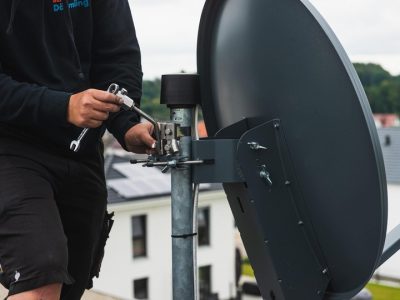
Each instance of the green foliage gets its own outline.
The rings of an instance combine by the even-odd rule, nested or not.
[[[400,300],[400,289],[398,288],[375,284],[371,283],[367,285],[367,289],[371,292],[373,296],[373,300]]]
[[[254,272],[250,264],[251,263],[243,263],[242,266],[242,275],[253,277],[254,277]]]
[[[170,119],[170,112],[166,105],[161,105],[160,103],[161,83],[161,79],[156,79],[152,80],[143,80],[143,87],[141,103],[140,108],[145,112],[154,118],[158,121],[166,121]],[[199,114],[199,120],[203,120],[202,112],[200,109]]]
[[[143,83],[143,93],[142,98],[147,100],[148,99],[152,99],[157,98],[160,96],[161,86],[161,81],[158,77],[157,79],[151,80],[144,80]]]
[[[363,85],[369,100],[371,108],[374,113],[393,113],[400,114],[400,76],[393,76],[381,66],[376,64],[369,64],[355,63],[354,65],[357,72]],[[169,109],[164,105],[160,105],[161,79],[156,79],[154,80],[145,80],[143,83],[143,94],[141,104],[141,108],[156,119],[162,121],[169,120]]]
[[[391,74],[379,65],[370,63],[368,64],[355,63],[354,66],[357,72],[364,87],[374,86],[379,85],[382,81],[391,79],[392,78]]]
[[[374,113],[393,113],[400,114],[400,76],[393,76],[379,65],[373,64],[364,64],[356,63],[354,65],[366,92],[371,108]]]
[[[141,102],[141,109],[154,118],[158,121],[164,121],[169,120],[169,109],[164,105],[160,105],[161,79],[156,79],[154,80],[147,80],[143,81],[143,92]]]

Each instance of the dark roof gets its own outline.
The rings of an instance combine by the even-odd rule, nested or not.
[[[114,153],[106,155],[105,160],[105,173],[107,182],[108,198],[108,203],[116,203],[134,201],[171,195],[171,177],[170,172],[163,174],[159,168],[150,168],[144,167],[140,164],[134,165],[130,164],[130,159],[132,159],[132,155],[118,155]],[[201,190],[211,190],[220,189],[222,185],[201,184]]]
[[[400,127],[392,127],[390,128],[378,128],[378,133],[383,154],[385,165],[387,180],[388,183],[393,183],[400,184]]]
[[[112,167],[112,164],[118,163],[122,163],[127,162],[127,158],[114,155],[107,155],[105,159],[105,168],[106,176],[107,180],[122,178],[124,178],[124,175],[119,172]]]

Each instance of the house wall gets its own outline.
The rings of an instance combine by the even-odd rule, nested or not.
[[[388,187],[388,232],[400,223],[400,184],[389,184]],[[377,270],[376,274],[395,278],[400,279],[400,252],[398,252]]]
[[[115,222],[106,249],[106,255],[103,262],[100,278],[95,280],[93,289],[128,299],[133,299],[133,280],[148,277],[149,281],[149,300],[171,299],[172,290],[171,275],[171,243],[170,198],[161,198],[151,200],[135,201],[124,204],[110,205],[109,210],[115,212]],[[211,245],[198,248],[198,266],[212,265],[212,286],[213,292],[218,293],[221,299],[228,299],[235,295],[234,283],[235,279],[234,264],[234,222],[224,191],[215,191],[211,192],[201,192],[200,197],[200,207],[210,206]],[[132,254],[131,229],[131,216],[147,214],[147,258],[133,259]]]

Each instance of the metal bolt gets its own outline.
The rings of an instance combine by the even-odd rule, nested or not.
[[[259,143],[255,142],[250,142],[246,143],[248,144],[251,150],[268,150],[268,148],[260,145]]]
[[[121,94],[123,95],[127,95],[128,93],[129,92],[125,89],[123,87],[120,91]]]
[[[168,166],[176,168],[175,167],[177,166],[178,162],[177,160],[172,160],[168,161]]]
[[[274,128],[278,129],[280,126],[280,124],[278,123],[274,123]]]
[[[172,130],[169,128],[168,127],[165,131],[165,134],[168,135],[172,135]]]
[[[328,273],[328,269],[326,267],[322,272],[322,274],[326,275]]]
[[[303,226],[304,224],[304,222],[303,221],[299,221],[298,224],[299,226]]]
[[[285,185],[288,186],[292,183],[289,181],[285,181]]]

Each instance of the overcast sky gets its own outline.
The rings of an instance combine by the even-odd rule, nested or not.
[[[144,77],[150,79],[161,76],[163,74],[176,72],[183,70],[190,72],[196,72],[196,53],[197,31],[204,0],[130,0],[138,37],[142,51]],[[380,63],[393,74],[400,74],[400,0],[311,0],[333,29],[352,60],[359,62],[371,62]]]

